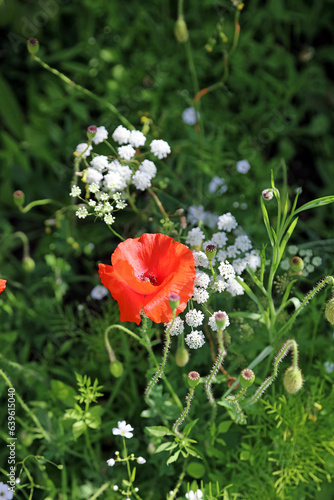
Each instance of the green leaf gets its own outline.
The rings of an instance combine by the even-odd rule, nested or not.
[[[233,422],[234,421],[228,420],[220,423],[218,427],[218,434],[222,433],[226,433],[229,429]]]
[[[177,447],[177,444],[175,443],[162,443],[162,444],[158,446],[158,447],[155,451],[155,453],[159,453],[165,451],[171,451]]]
[[[280,261],[282,257],[287,243],[292,235],[298,221],[298,216],[297,218],[293,220],[293,221],[287,230],[280,246],[279,251],[279,259]]]
[[[154,436],[158,437],[162,437],[166,435],[170,435],[171,433],[167,427],[161,426],[153,426],[149,427],[146,427],[146,430],[151,434]]]
[[[271,245],[272,246],[274,246],[274,240],[272,231],[273,231],[271,227],[267,210],[265,206],[263,198],[261,196],[261,206],[264,223],[266,228],[267,232]]]
[[[334,195],[329,195],[331,196],[328,196],[316,199],[303,205],[295,211],[295,214],[302,212],[302,211],[327,205],[334,202]]]
[[[72,387],[59,380],[51,380],[51,386],[52,394],[58,399],[63,402],[66,406],[70,407],[74,406],[75,402],[75,398],[76,392]]]
[[[183,434],[186,436],[188,436],[190,433],[192,429],[196,424],[198,421],[198,419],[194,419],[194,420],[190,422],[185,426]]]
[[[82,420],[75,422],[72,427],[73,435],[76,440],[80,435],[81,435],[84,433],[87,428],[87,427],[86,423]]]
[[[0,76],[0,114],[5,124],[15,137],[22,140],[23,138],[23,134],[24,116],[21,109],[17,99],[12,89],[5,79]]]
[[[166,463],[168,464],[166,465],[168,465],[176,461],[177,461],[178,458],[180,453],[180,450],[177,451],[177,452],[170,457],[169,458]]]
[[[188,474],[192,477],[196,479],[199,479],[203,477],[205,473],[205,468],[203,464],[199,462],[190,462],[187,467],[186,470]]]

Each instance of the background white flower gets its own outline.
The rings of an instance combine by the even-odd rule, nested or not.
[[[126,421],[118,421],[118,427],[112,429],[113,435],[120,435],[127,438],[131,438],[133,437],[133,433],[132,432],[130,432],[134,430],[130,424],[126,424]]]

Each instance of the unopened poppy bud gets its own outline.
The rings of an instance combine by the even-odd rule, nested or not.
[[[19,208],[23,206],[25,201],[25,197],[24,193],[20,190],[18,190],[13,193],[13,198],[14,202]]]
[[[253,383],[255,379],[255,375],[253,371],[251,369],[247,368],[241,371],[240,381],[241,387],[246,388],[250,387]]]
[[[291,258],[290,263],[290,267],[292,271],[297,273],[301,272],[304,268],[304,263],[302,259],[298,256],[295,256]]]
[[[199,373],[195,371],[192,371],[188,373],[188,379],[187,377],[188,385],[192,388],[193,388],[197,386],[200,380],[200,375]]]
[[[35,55],[36,55],[39,49],[39,43],[37,39],[35,38],[30,38],[27,42],[27,48],[30,54],[34,56]]]
[[[228,320],[228,315],[224,312],[217,312],[214,317],[215,317],[215,320],[218,327],[220,329],[224,328]]]
[[[179,347],[176,352],[175,357],[175,361],[177,365],[177,366],[181,367],[185,366],[188,363],[189,359],[189,354],[188,350],[184,347]]]
[[[215,256],[217,252],[217,247],[215,245],[211,244],[210,244],[208,245],[207,245],[205,253],[206,253],[207,258],[211,261]]]
[[[169,297],[169,304],[173,311],[175,311],[179,305],[180,303],[180,296],[176,293],[171,293]]]
[[[301,388],[303,384],[303,379],[301,370],[297,367],[290,366],[285,372],[284,374],[283,381],[284,386],[287,392],[292,394],[298,392]]]
[[[267,201],[270,201],[273,197],[273,193],[272,189],[266,189],[262,191],[262,198]]]
[[[332,324],[334,325],[334,299],[330,299],[326,304],[325,309],[325,316],[328,321]]]
[[[175,36],[178,42],[183,43],[187,41],[189,36],[187,26],[182,15],[176,21],[174,30]]]
[[[24,257],[22,262],[22,266],[25,272],[32,272],[35,268],[35,261],[29,256],[25,256],[27,257]]]
[[[116,360],[110,363],[110,371],[112,375],[116,378],[120,378],[123,373],[123,364],[118,360]]]
[[[89,126],[87,129],[87,136],[89,140],[92,140],[95,136],[97,132],[97,127],[95,126]]]

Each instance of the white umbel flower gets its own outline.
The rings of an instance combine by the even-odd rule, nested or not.
[[[132,438],[133,436],[132,430],[133,431],[134,430],[130,424],[126,424],[126,421],[118,421],[118,427],[112,429],[113,435],[120,435],[127,438]]]
[[[151,177],[146,174],[147,173],[142,172],[138,169],[133,176],[132,181],[136,188],[143,191],[149,187],[151,186]]]
[[[128,141],[132,146],[137,148],[144,145],[146,140],[146,139],[145,135],[141,132],[137,130],[132,130],[130,133],[129,139]]]
[[[105,169],[108,168],[108,157],[103,155],[98,155],[100,156],[96,156],[91,160],[90,165],[100,172],[101,172]]]
[[[147,175],[151,178],[153,178],[156,176],[157,170],[156,166],[155,165],[152,161],[146,159],[141,163],[139,167],[139,171],[146,174]]]
[[[119,125],[115,130],[112,135],[113,140],[119,144],[121,145],[124,144],[128,144],[130,136],[130,131],[123,126],[121,125]]]
[[[166,141],[162,140],[153,140],[150,145],[151,152],[160,159],[162,159],[166,157],[171,151],[171,149],[169,145]]]
[[[218,219],[218,221],[217,226],[219,230],[223,230],[229,232],[236,228],[238,224],[234,216],[229,212],[228,213],[221,215]]]
[[[194,309],[192,309],[186,313],[185,320],[188,325],[192,327],[197,327],[201,325],[202,325],[204,319],[204,315],[201,311]]]
[[[235,278],[230,278],[227,280],[226,291],[228,292],[233,296],[242,295],[244,294],[244,290],[242,286],[239,284]],[[238,278],[241,279],[243,278]]]
[[[235,271],[232,265],[226,260],[226,261],[221,263],[218,269],[219,269],[220,275],[224,277],[225,279],[234,278],[235,276]]]
[[[88,184],[97,184],[101,181],[103,177],[102,173],[101,173],[94,168],[93,167],[89,167],[88,169],[87,167],[85,182]]]
[[[211,242],[217,246],[218,248],[222,248],[226,245],[227,241],[227,237],[225,232],[217,232],[212,235]]]
[[[235,246],[242,251],[245,252],[252,249],[252,245],[251,241],[247,235],[239,235],[235,240]]]
[[[88,144],[86,143],[82,143],[78,144],[75,151],[77,153],[76,157],[77,156],[81,155],[84,159],[85,158],[89,156],[92,149],[92,146],[88,146]]]
[[[199,267],[199,266],[203,267],[208,268],[210,267],[209,260],[205,253],[202,251],[194,251],[193,254],[195,261],[195,267]]]
[[[205,236],[202,230],[198,227],[197,227],[190,230],[187,236],[186,243],[193,247],[194,246],[200,246],[205,237]]]
[[[136,151],[135,150],[131,145],[128,145],[124,146],[120,146],[118,149],[118,153],[121,158],[129,161],[134,156]]]
[[[174,321],[172,328],[170,330],[170,335],[178,335],[184,332],[184,321],[178,316],[177,316]],[[165,330],[166,332],[172,323],[172,321],[165,323]]]
[[[207,288],[209,285],[210,281],[210,277],[204,272],[197,270],[196,271],[196,275],[194,283],[194,285],[203,288]]]
[[[94,144],[99,144],[101,143],[108,138],[108,132],[104,126],[99,126],[101,127],[97,127],[97,130],[95,135],[92,140],[93,143],[94,141]]]
[[[206,302],[209,298],[209,294],[204,288],[196,287],[194,289],[193,296],[193,300],[199,304],[202,304]]]
[[[82,218],[83,219],[87,217],[88,213],[87,209],[85,208],[87,207],[79,207],[77,211],[76,210],[76,215],[78,218]]]
[[[193,349],[197,349],[203,346],[205,342],[205,339],[204,334],[200,331],[193,331],[185,337],[185,341],[189,348]]]
[[[77,186],[73,185],[71,189],[70,196],[72,197],[76,197],[81,195],[81,190],[79,186]]]

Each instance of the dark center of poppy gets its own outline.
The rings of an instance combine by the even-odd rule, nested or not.
[[[158,281],[155,275],[151,272],[148,272],[147,270],[147,272],[143,274],[139,277],[140,281],[146,282],[150,282],[152,285],[156,286],[158,285]]]

